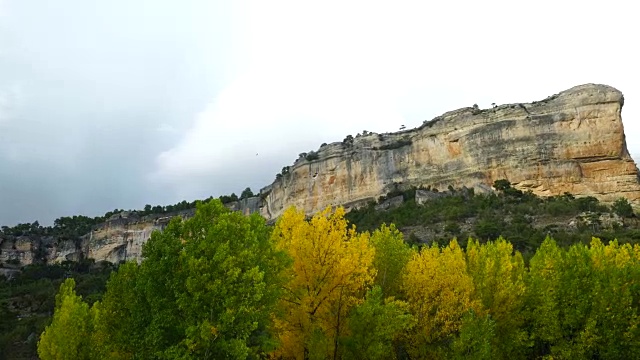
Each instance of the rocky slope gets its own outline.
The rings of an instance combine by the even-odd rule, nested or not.
[[[621,92],[609,86],[588,84],[575,87],[541,101],[525,104],[510,104],[482,110],[475,107],[465,108],[446,113],[414,129],[384,134],[368,133],[346,138],[342,141],[322,146],[317,152],[303,153],[292,166],[284,168],[272,184],[262,189],[258,196],[228,204],[230,208],[248,213],[258,212],[269,221],[275,220],[288,207],[293,205],[311,214],[328,206],[341,205],[350,208],[366,203],[392,191],[413,186],[429,186],[443,189],[449,186],[474,188],[486,192],[496,179],[508,179],[513,187],[543,196],[557,195],[569,192],[577,196],[594,196],[605,203],[625,196],[633,205],[640,206],[640,174],[627,149],[621,116],[624,100]],[[57,243],[52,239],[41,239],[36,245],[28,239],[16,239],[10,244],[6,241],[0,243],[0,262],[16,259],[22,264],[30,263],[38,247],[46,246],[46,257],[51,261],[73,260],[82,255],[98,260],[117,261],[140,258],[141,247],[154,229],[162,230],[170,218],[155,216],[140,218],[123,214],[112,218],[74,244]],[[189,213],[175,214],[188,217]]]

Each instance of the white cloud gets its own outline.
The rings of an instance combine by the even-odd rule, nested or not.
[[[479,2],[363,2],[326,1],[315,3],[292,1],[257,1],[249,3],[244,17],[238,20],[247,31],[236,39],[246,55],[244,71],[200,113],[179,143],[159,156],[157,176],[183,184],[193,175],[218,174],[234,165],[252,161],[257,152],[285,162],[273,165],[274,169],[289,164],[299,152],[315,148],[322,142],[340,141],[346,135],[365,130],[381,132],[397,130],[402,123],[412,127],[443,112],[476,103],[486,108],[491,103],[527,102],[537,100],[575,85],[590,82],[610,84],[624,92],[627,100],[624,113],[628,141],[633,153],[640,151],[640,127],[631,120],[640,114],[640,88],[635,68],[640,59],[632,47],[633,37],[640,29],[625,3],[616,4],[539,2],[532,7],[505,1]]]

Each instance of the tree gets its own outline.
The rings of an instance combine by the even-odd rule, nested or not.
[[[531,335],[534,342],[534,357],[551,356],[555,358],[595,358],[606,359],[637,358],[640,351],[640,319],[638,313],[638,301],[640,297],[640,285],[637,280],[640,275],[639,259],[640,247],[627,245],[620,246],[614,240],[605,247],[599,239],[593,238],[590,248],[582,244],[574,244],[566,251],[559,249],[552,240],[547,239],[532,259],[529,279],[528,298]]]
[[[591,277],[590,286],[584,288],[586,294],[577,294],[576,302],[582,301],[589,311],[579,335],[579,345],[590,358],[599,357],[603,359],[638,358],[640,351],[640,318],[638,312],[638,304],[640,297],[640,246],[627,244],[621,246],[615,241],[611,241],[606,247],[598,238],[593,238],[589,250],[591,269]],[[583,299],[591,299],[591,304]]]
[[[511,185],[509,181],[505,179],[501,179],[494,181],[493,187],[497,190],[500,191],[504,191],[511,188]]]
[[[393,359],[395,351],[394,346],[404,332],[408,331],[413,326],[415,321],[409,312],[408,303],[390,298],[384,299],[382,289],[376,285],[367,294],[365,301],[354,309],[348,320],[350,333],[345,339],[345,359]]]
[[[56,304],[53,319],[51,324],[45,328],[38,343],[38,354],[42,360],[57,359],[63,359],[67,360],[80,359],[89,359],[91,346],[90,341],[91,328],[92,328],[89,306],[75,292],[75,282],[73,278],[69,278],[60,286],[60,290],[56,296]]]
[[[382,292],[385,297],[392,296],[397,298],[401,297],[401,291],[402,275],[406,265],[411,257],[412,251],[404,241],[402,233],[392,224],[388,227],[384,223],[379,230],[374,231],[371,237],[371,243],[375,249],[374,266],[376,270],[376,275],[374,283],[380,287]]]
[[[256,214],[246,217],[238,212],[232,212],[215,199],[207,203],[198,205],[195,216],[185,221],[178,217],[172,219],[163,232],[154,232],[143,248],[144,261],[140,265],[126,264],[110,279],[105,297],[96,314],[98,321],[97,342],[103,355],[113,358],[158,358],[203,359],[222,358],[243,359],[265,353],[273,348],[269,331],[270,317],[274,310],[280,288],[279,275],[284,263],[283,254],[276,250],[270,240],[270,231],[263,218]]]
[[[481,311],[479,302],[473,300],[472,295],[474,291],[473,281],[467,270],[464,254],[455,239],[441,250],[436,243],[429,247],[422,248],[420,252],[413,255],[407,265],[403,280],[403,287],[412,313],[417,320],[416,330],[409,335],[408,351],[412,358],[439,358],[447,356],[448,342],[452,340],[460,329],[463,318],[471,308],[477,312]]]
[[[624,217],[631,218],[634,214],[633,209],[631,205],[626,198],[619,198],[614,202],[612,206],[612,210],[618,215]]]
[[[246,189],[242,191],[240,198],[240,199],[244,199],[249,198],[254,196],[253,192],[251,191],[250,187],[247,187]]]
[[[541,357],[549,354],[551,346],[563,335],[560,320],[559,292],[561,291],[561,281],[560,274],[562,267],[562,252],[553,239],[547,237],[538,249],[530,262],[529,274],[526,280],[527,293],[526,297],[528,325],[533,344],[533,357]]]
[[[489,315],[479,316],[473,311],[469,311],[463,318],[459,334],[452,343],[453,358],[458,359],[468,359],[489,360],[497,358],[500,353],[495,348],[496,339],[495,336],[495,323]]]
[[[140,268],[136,262],[128,262],[121,265],[118,270],[112,273],[107,285],[107,289],[101,302],[96,302],[91,309],[94,323],[94,332],[92,340],[95,357],[110,359],[131,359],[136,354],[148,354],[152,352],[145,345],[145,337],[151,318],[149,307],[138,287]]]
[[[476,240],[469,240],[466,251],[468,271],[473,278],[474,288],[474,298],[481,302],[483,309],[490,317],[492,325],[492,342],[491,347],[497,351],[492,358],[523,358],[528,338],[524,325],[523,309],[525,290],[525,268],[523,258],[519,252],[514,253],[513,246],[503,238],[499,238],[494,242],[488,242],[482,245]],[[487,326],[486,319],[482,319],[482,313],[469,319],[471,327],[480,326]],[[472,336],[474,332],[469,332],[467,336]],[[481,333],[475,333],[479,336],[486,336]]]
[[[176,303],[184,323],[185,337],[175,353],[184,357],[199,358],[231,358],[242,359],[270,350],[272,345],[268,331],[273,311],[281,290],[280,273],[284,264],[284,254],[276,249],[270,239],[270,231],[263,218],[256,214],[247,217],[238,212],[231,212],[218,201],[213,201],[208,204],[199,206],[195,217],[185,222],[177,240],[184,244],[184,251],[180,257],[185,280],[184,286],[176,295]]]
[[[372,267],[374,251],[370,245],[368,233],[357,234],[354,227],[348,229],[344,209],[340,207],[333,214],[330,206],[307,222],[304,213],[290,207],[277,222],[272,235],[277,247],[288,253],[292,260],[292,267],[285,272],[285,276],[288,280],[284,287],[284,292],[280,300],[280,310],[282,317],[277,319],[275,324],[281,345],[274,355],[286,358],[304,359],[313,358],[340,358],[339,340],[348,332],[347,315],[352,308],[362,301],[366,287],[372,283],[375,273]]]

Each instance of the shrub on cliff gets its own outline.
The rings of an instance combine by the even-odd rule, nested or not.
[[[619,198],[619,199],[615,201],[612,207],[613,212],[620,216],[629,218],[633,216],[634,214],[633,210],[630,204],[627,199],[623,198]]]
[[[318,153],[314,151],[311,151],[305,155],[305,159],[308,161],[313,161],[319,159],[319,157]]]

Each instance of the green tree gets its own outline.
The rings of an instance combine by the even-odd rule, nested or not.
[[[513,246],[502,237],[494,242],[489,242],[481,245],[478,241],[469,240],[466,250],[468,270],[473,279],[475,292],[474,297],[481,301],[484,310],[490,317],[492,323],[493,341],[492,346],[495,350],[493,358],[522,358],[525,353],[528,337],[524,327],[523,305],[525,292],[525,267],[523,259],[519,252],[514,253]],[[485,319],[472,317],[470,326],[483,326]],[[485,336],[484,334],[475,333],[479,336]],[[474,332],[468,332],[469,337]]]
[[[375,250],[374,263],[374,267],[377,271],[374,283],[380,287],[382,292],[385,297],[392,296],[397,298],[402,297],[401,293],[402,275],[405,267],[412,255],[412,251],[404,241],[402,233],[392,224],[389,227],[384,224],[378,230],[374,231],[371,237],[371,242]]]
[[[47,326],[42,334],[38,344],[38,354],[42,360],[54,359],[59,360],[89,359],[91,346],[90,342],[92,329],[91,318],[88,304],[82,301],[82,297],[75,294],[75,282],[73,278],[69,278],[60,286],[60,290],[56,296],[56,303],[54,315],[51,325]]]
[[[408,303],[390,298],[384,299],[382,289],[378,286],[374,286],[367,294],[365,301],[354,309],[348,320],[351,336],[345,338],[345,359],[395,359],[395,345],[403,334],[413,326],[415,322],[409,311]]]
[[[629,218],[633,216],[634,214],[633,209],[631,205],[626,198],[619,198],[613,203],[612,208],[613,211],[620,216]]]
[[[497,190],[500,191],[504,191],[511,188],[511,185],[509,181],[505,179],[501,179],[494,181],[493,187]]]
[[[249,198],[255,196],[250,188],[251,187],[247,187],[247,188],[243,190],[241,194],[240,199],[244,199]]]
[[[232,212],[215,199],[206,204],[199,204],[195,216],[185,221],[178,217],[172,219],[163,232],[154,232],[143,248],[144,260],[141,265],[125,264],[109,282],[103,303],[96,310],[97,325],[96,342],[102,354],[112,358],[216,359],[221,358],[244,359],[271,350],[273,346],[269,333],[270,317],[278,297],[280,272],[284,263],[284,255],[276,250],[270,240],[270,230],[258,214],[247,217],[238,212]]]
[[[94,323],[93,345],[95,357],[109,359],[131,359],[136,353],[143,354],[152,352],[144,346],[147,327],[151,320],[149,308],[139,290],[137,283],[139,279],[139,266],[134,262],[128,262],[119,266],[117,271],[112,273],[107,285],[107,289],[101,302],[95,303],[91,310]]]
[[[587,355],[592,358],[598,357],[602,359],[623,359],[638,358],[640,351],[640,318],[638,312],[638,305],[640,301],[640,245],[619,245],[615,240],[605,246],[599,239],[593,238],[589,250],[591,267],[592,271],[590,284],[575,302],[583,302],[580,307],[588,306],[589,311],[578,336],[580,348],[586,349]]]
[[[560,321],[560,314],[559,293],[561,289],[560,272],[562,268],[562,251],[551,238],[547,237],[530,261],[529,272],[526,283],[527,293],[526,297],[528,325],[531,338],[534,342],[533,355],[539,357],[550,354],[550,349],[562,335],[562,329]]]
[[[270,239],[270,230],[266,225],[265,220],[257,214],[247,217],[238,212],[231,212],[218,201],[199,206],[195,217],[183,223],[180,232],[168,235],[174,240],[184,244],[180,258],[181,268],[184,273],[182,287],[178,285],[179,292],[175,293],[176,301],[183,323],[184,339],[176,346],[174,354],[178,354],[184,358],[231,358],[242,359],[271,350],[273,345],[268,329],[281,286],[280,273],[285,263],[284,253],[277,251]]]
[[[599,239],[593,239],[590,248],[582,244],[572,245],[568,251],[562,251],[552,240],[547,239],[532,259],[528,284],[528,298],[531,335],[534,342],[534,357],[549,356],[562,359],[587,358],[612,359],[637,358],[640,351],[640,320],[638,314],[638,303],[640,299],[639,268],[638,258],[640,247],[633,248],[629,245],[619,246],[615,240],[605,247]]]
[[[463,317],[461,328],[459,334],[452,343],[452,357],[456,359],[466,359],[489,360],[497,358],[498,351],[495,347],[496,340],[495,331],[496,324],[489,315],[483,316],[478,316],[474,311],[470,311]]]

